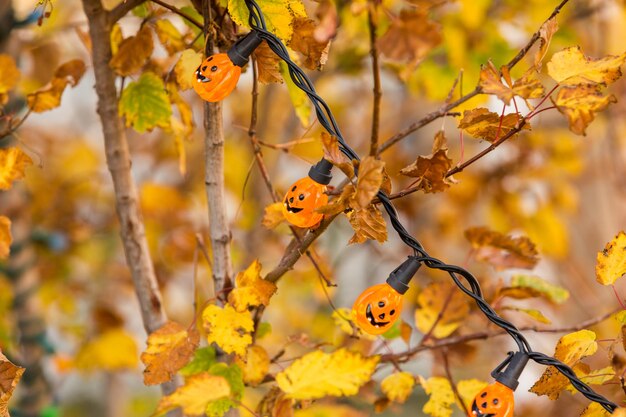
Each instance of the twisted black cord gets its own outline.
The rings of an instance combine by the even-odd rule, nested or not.
[[[447,272],[459,289],[474,300],[481,311],[489,320],[507,332],[515,341],[520,351],[525,353],[538,364],[553,366],[560,372],[569,379],[573,386],[587,398],[602,405],[607,411],[613,412],[618,406],[594,391],[576,376],[572,369],[558,360],[542,353],[533,351],[523,334],[518,330],[516,326],[499,316],[491,306],[484,298],[478,280],[468,271],[458,266],[447,264],[440,260],[429,255],[418,240],[409,233],[400,221],[396,210],[386,193],[379,191],[377,196],[388,215],[392,226],[402,241],[416,252],[416,258],[430,268]],[[341,152],[352,160],[360,160],[359,155],[347,144],[327,103],[316,93],[313,83],[299,66],[292,61],[284,44],[273,34],[267,30],[262,12],[254,0],[245,0],[250,12],[250,26],[259,33],[260,37],[266,41],[268,45],[287,65],[290,76],[295,85],[306,94],[314,106],[317,118],[320,123],[329,133],[337,138]],[[461,281],[460,276],[469,284],[469,288]]]

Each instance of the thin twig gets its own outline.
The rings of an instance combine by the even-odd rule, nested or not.
[[[370,46],[370,53],[372,61],[373,95],[373,107],[371,133],[370,148],[369,155],[377,157],[378,153],[378,141],[380,122],[380,117],[382,90],[381,86],[379,62],[379,57],[376,40],[376,34],[377,26],[375,13],[377,13],[377,0],[373,0],[368,8],[368,22]]]
[[[450,368],[447,353],[447,348],[444,348],[441,354],[443,360],[445,373],[448,380],[451,386],[453,392],[458,401],[462,406],[466,416],[471,416],[464,402],[462,397],[459,392],[455,382],[454,381]]]
[[[422,351],[434,350],[449,346],[466,343],[471,341],[484,340],[508,334],[505,330],[487,332],[487,331],[474,333],[441,339],[427,345],[420,345],[406,351],[389,355],[383,355],[380,362],[389,361],[392,359],[406,361],[416,354]],[[622,310],[621,308],[609,312],[597,317],[589,319],[574,325],[555,328],[539,328],[536,326],[519,327],[519,331],[531,331],[539,333],[562,333],[576,331],[595,325],[609,318],[614,314]]]
[[[203,24],[199,22],[194,18],[175,6],[168,4],[160,0],[149,0],[169,10],[185,19],[200,29],[203,29]]]
[[[125,0],[120,3],[108,13],[107,19],[107,23],[111,26],[118,21],[127,14],[131,10],[145,2],[147,0]]]

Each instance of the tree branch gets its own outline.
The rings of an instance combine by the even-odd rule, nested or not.
[[[465,102],[471,98],[481,93],[481,88],[477,86],[474,90],[454,102],[442,107],[438,110],[430,113],[424,117],[396,134],[383,143],[378,149],[378,153],[382,153],[393,145],[417,130],[425,126],[438,118],[442,117],[450,110]],[[538,29],[527,43],[506,65],[509,70],[513,68],[528,52],[540,37],[540,29]],[[548,21],[559,14],[561,10],[569,0],[562,0],[560,4],[556,7],[544,23]]]
[[[83,7],[89,23],[89,30],[93,48],[93,65],[96,82],[96,91],[98,98],[98,111],[102,124],[107,165],[112,177],[116,202],[116,208],[121,230],[121,236],[127,263],[130,269],[137,296],[139,301],[144,327],[148,333],[155,331],[166,322],[166,316],[162,305],[161,296],[147,243],[143,221],[139,208],[136,185],[131,174],[131,159],[124,129],[118,111],[118,100],[114,73],[108,64],[112,56],[110,40],[110,27],[107,21],[107,14],[99,0],[83,0]],[[176,388],[176,381],[162,384],[163,393],[170,393]]]
[[[380,122],[380,110],[382,94],[379,63],[379,57],[376,40],[376,33],[377,25],[375,21],[376,17],[374,14],[377,10],[377,0],[374,0],[368,9],[368,22],[370,46],[370,53],[372,60],[373,94],[373,106],[371,131],[370,150],[369,155],[376,157],[378,156],[378,141]]]
[[[107,24],[111,26],[121,19],[123,17],[131,10],[145,2],[147,0],[124,0],[110,11],[108,13]]]
[[[506,331],[499,330],[497,331],[486,331],[463,335],[437,340],[436,342],[425,345],[421,344],[413,348],[403,352],[383,355],[380,362],[395,361],[407,361],[416,354],[422,351],[439,349],[445,347],[469,342],[479,340],[485,340],[494,337],[506,335]],[[540,328],[533,326],[520,327],[519,331],[531,331],[539,333],[561,333],[577,331],[597,324],[609,318],[614,314],[623,309],[619,308],[602,315],[573,325],[556,328]]]
[[[172,5],[168,4],[163,1],[159,0],[149,0],[154,3],[159,5],[182,17],[200,29],[203,29],[203,24],[196,20],[192,17],[178,8]]]
[[[208,206],[208,211],[211,245],[213,257],[212,273],[216,295],[226,286],[230,286],[230,280],[232,276],[232,264],[230,248],[231,233],[227,218],[225,205],[224,164],[224,134],[223,129],[222,102],[210,103],[205,101],[204,106],[205,152],[205,184]],[[205,35],[209,32],[211,21],[211,8],[208,0],[203,0],[204,31]],[[214,42],[212,36],[208,36],[206,48],[207,53],[214,53]]]

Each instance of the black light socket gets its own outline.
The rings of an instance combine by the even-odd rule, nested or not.
[[[410,257],[393,271],[391,273],[386,281],[386,283],[392,287],[396,291],[401,294],[403,294],[407,292],[409,288],[409,283],[422,264],[416,257]]]
[[[509,352],[507,357],[490,375],[498,382],[506,386],[514,391],[519,384],[519,379],[529,359],[528,353],[523,352]]]
[[[332,163],[323,158],[317,163],[311,167],[308,174],[311,179],[316,182],[323,185],[328,185],[332,179],[332,175],[331,172],[333,167]]]
[[[250,56],[253,52],[263,41],[257,31],[253,30],[244,37],[239,40],[226,52],[233,64],[242,67],[247,64]]]

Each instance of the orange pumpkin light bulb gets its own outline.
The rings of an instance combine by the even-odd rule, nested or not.
[[[210,102],[215,102],[220,101],[230,94],[236,86],[240,76],[242,68],[233,64],[233,63],[226,53],[220,53],[209,57],[198,67],[195,73],[195,80],[193,87],[197,94],[203,99]]]
[[[193,87],[197,94],[203,99],[210,102],[214,102],[221,101],[233,91],[236,86],[241,74],[242,68],[248,61],[249,57],[262,41],[257,32],[253,30],[247,35],[236,43],[233,46],[227,53],[221,53],[210,56],[198,67],[194,74],[195,80],[193,83]]]
[[[357,325],[365,332],[372,335],[379,335],[385,333],[400,316],[403,300],[402,294],[399,293],[388,284],[384,283],[370,287],[361,293],[354,303],[352,310],[353,317]]]
[[[323,219],[323,214],[316,212],[315,209],[323,206],[328,203],[328,196],[325,192],[326,186],[314,181],[309,177],[304,177],[296,182],[290,187],[283,200],[283,213],[288,222],[298,227],[305,228],[309,228],[318,224]]]
[[[514,410],[514,397],[513,390],[500,382],[496,382],[489,385],[477,394],[472,404],[471,411],[473,416],[480,417],[512,417]]]
[[[327,186],[330,182],[332,178],[331,172],[332,168],[332,163],[322,158],[316,165],[312,166],[307,177],[300,179],[290,186],[283,200],[283,213],[287,221],[295,226],[303,228],[310,228],[319,224],[323,217],[323,214],[316,211],[316,209],[325,205],[328,203],[328,196],[326,193]]]

